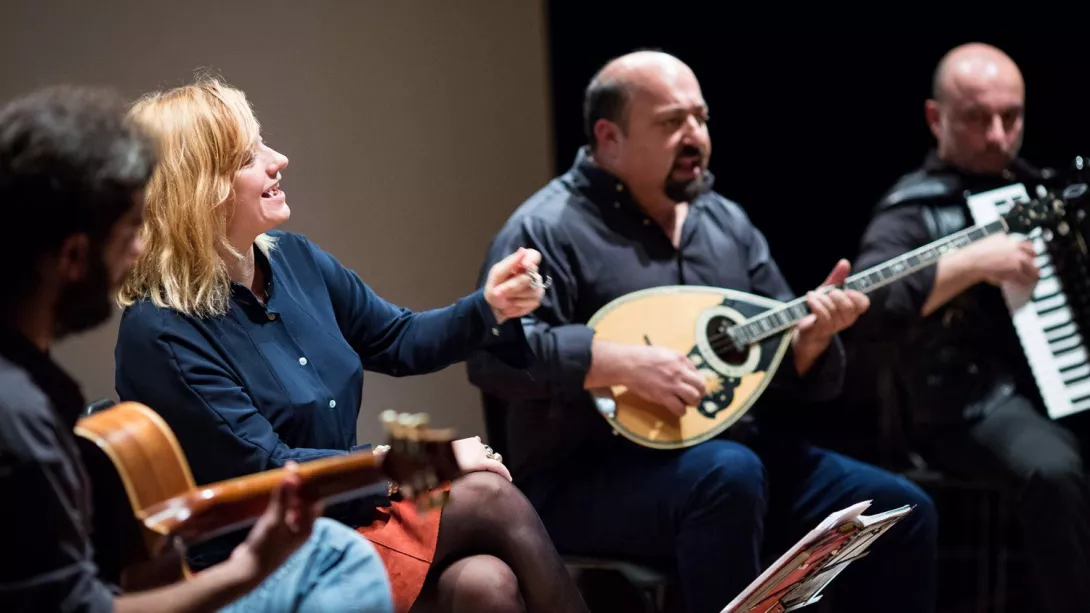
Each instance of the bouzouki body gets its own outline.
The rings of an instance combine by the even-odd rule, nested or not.
[[[805,296],[782,302],[736,290],[699,286],[677,285],[650,288],[625,294],[604,305],[587,323],[598,339],[633,345],[654,345],[673,349],[689,357],[703,376],[707,393],[680,417],[620,385],[589,391],[597,408],[615,432],[647,448],[672,449],[688,447],[717,436],[743,417],[767,388],[787,352],[795,326],[811,313]],[[847,277],[839,288],[868,293],[935,263],[944,255],[993,235],[1011,232],[1026,233],[1034,227],[1051,226],[1064,217],[1065,200],[1041,188],[1038,198],[1013,204],[1009,210],[991,222],[972,226]],[[825,293],[835,288],[825,287],[818,290]]]
[[[689,446],[717,436],[736,422],[751,406],[767,386],[785,354],[790,342],[790,333],[777,334],[752,345],[741,352],[719,350],[723,344],[715,342],[729,327],[783,305],[780,301],[733,290],[701,286],[663,286],[630,293],[607,304],[587,324],[595,330],[595,339],[631,344],[641,344],[667,347],[688,356],[703,376],[707,392],[698,405],[689,407],[681,418],[658,405],[647,401],[620,385],[591,392],[599,409],[616,432],[644,446],[669,449]]]

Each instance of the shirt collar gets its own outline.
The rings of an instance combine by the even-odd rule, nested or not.
[[[613,205],[617,208],[625,208],[638,207],[632,198],[629,190],[622,180],[600,167],[593,159],[589,146],[584,145],[578,151],[569,175],[573,187],[584,194],[593,202],[601,206]],[[705,170],[706,177],[701,195],[708,193],[712,190],[715,178],[712,172]]]
[[[277,313],[273,303],[276,284],[274,280],[273,267],[270,260],[256,244],[252,247],[254,256],[255,266],[259,268],[263,274],[265,289],[265,301],[263,305],[248,287],[234,281],[231,282],[231,290],[234,300],[248,313],[260,319],[273,319]]]
[[[21,333],[6,326],[0,326],[0,355],[25,370],[48,398],[56,412],[67,426],[74,427],[84,408],[85,400],[78,383],[56,364],[47,352],[43,352]]]
[[[1015,182],[1031,182],[1040,181],[1043,177],[1041,169],[1036,168],[1020,157],[1014,158],[1006,169],[999,174],[983,174],[966,171],[943,160],[939,157],[936,150],[932,149],[926,154],[923,164],[923,169],[929,174],[950,174],[958,177],[965,186],[987,188],[996,185],[1002,185]]]

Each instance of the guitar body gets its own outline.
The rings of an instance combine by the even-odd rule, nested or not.
[[[194,489],[194,481],[180,444],[169,427],[158,414],[142,404],[126,402],[79,419],[75,428],[84,460],[90,474],[94,499],[95,533],[92,540],[96,551],[96,560],[105,577],[129,589],[146,589],[171,583],[187,576],[189,572],[181,555],[169,549],[168,535],[150,531],[143,523],[144,509]]]
[[[741,352],[722,351],[717,336],[730,327],[782,305],[779,301],[738,291],[704,286],[664,286],[630,293],[609,303],[593,316],[587,325],[595,330],[595,339],[631,344],[664,346],[688,356],[704,376],[707,392],[698,405],[688,407],[683,417],[675,416],[663,407],[645,400],[620,385],[591,392],[599,410],[617,433],[643,446],[665,449],[689,447],[719,435],[743,416],[765,389],[782,360],[790,343],[790,333],[780,333],[751,345]]]
[[[197,487],[180,443],[164,420],[148,407],[128,401],[79,419],[74,431],[91,480],[94,509],[92,542],[102,577],[127,591],[140,591],[171,584],[191,576],[183,554],[186,546],[249,525],[265,512],[272,492],[281,484],[289,469],[277,468]],[[300,481],[299,494],[304,501],[331,501],[369,495],[387,479],[400,487],[402,493],[416,500],[421,511],[442,506],[446,499],[446,490],[440,487],[461,475],[450,431],[427,428],[427,415],[409,415],[386,411],[381,417],[390,435],[390,448],[381,461],[368,450],[303,462],[293,471]]]

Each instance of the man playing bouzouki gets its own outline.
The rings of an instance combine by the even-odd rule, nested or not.
[[[85,403],[78,386],[48,355],[57,338],[94,328],[110,316],[112,295],[142,247],[138,231],[143,217],[145,185],[156,163],[152,141],[125,120],[125,107],[101,91],[61,88],[42,91],[14,101],[0,111],[0,211],[9,229],[0,245],[3,289],[0,295],[0,524],[6,529],[0,549],[0,610],[9,613],[59,611],[104,612],[263,611],[393,611],[389,583],[377,553],[367,540],[335,521],[319,518],[321,507],[300,502],[298,477],[287,478],[245,540],[226,561],[182,582],[130,594],[101,580],[91,546],[92,490],[72,431]]]
[[[701,372],[685,354],[657,345],[654,331],[643,334],[643,344],[619,344],[599,339],[587,322],[607,304],[630,293],[664,286],[695,285],[731,289],[786,302],[795,298],[770,254],[766,241],[737,204],[712,191],[708,110],[695,74],[676,58],[660,52],[636,52],[609,62],[589,83],[584,107],[588,145],[580,151],[572,168],[535,194],[512,215],[490,247],[482,272],[516,247],[531,247],[543,253],[541,267],[553,280],[540,308],[523,322],[539,363],[527,373],[514,372],[483,353],[470,362],[469,377],[506,425],[506,457],[515,479],[536,507],[561,553],[640,559],[676,571],[689,612],[717,612],[759,574],[771,555],[778,554],[832,512],[867,499],[883,510],[907,504],[916,508],[876,546],[867,562],[849,567],[832,587],[836,611],[926,612],[935,609],[936,515],[931,500],[913,484],[882,470],[807,444],[788,430],[793,407],[839,394],[845,358],[837,333],[851,325],[869,304],[863,293],[824,289],[807,296],[810,312],[797,326],[782,366],[746,420],[735,425],[723,436],[678,449],[652,449],[611,434],[587,391],[619,385],[678,416],[699,403],[707,390]],[[840,261],[824,283],[838,286],[850,271],[846,261]],[[651,331],[669,321],[632,322]],[[651,319],[671,320],[671,313],[655,313]]]

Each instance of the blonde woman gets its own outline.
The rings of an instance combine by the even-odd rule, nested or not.
[[[213,78],[202,78],[192,85],[147,95],[135,104],[131,114],[159,137],[161,164],[149,183],[144,234],[146,249],[118,295],[124,309],[116,350],[116,387],[121,399],[141,402],[157,410],[177,433],[199,484],[361,449],[355,434],[365,369],[397,376],[431,372],[462,360],[474,349],[485,348],[516,367],[525,367],[531,356],[518,318],[538,307],[543,291],[536,270],[541,254],[521,249],[493,267],[485,288],[441,309],[414,313],[380,299],[356,274],[302,236],[275,230],[291,214],[280,180],[289,160],[262,141],[259,125],[244,94]],[[557,613],[587,610],[534,510],[511,482],[506,468],[477,437],[456,442],[456,454],[467,474],[451,485],[449,501],[440,514],[418,517],[410,504],[375,498],[330,506],[328,514],[358,529],[375,543],[387,566],[398,611],[520,611]],[[198,569],[225,556],[233,538],[196,551],[192,561]]]

